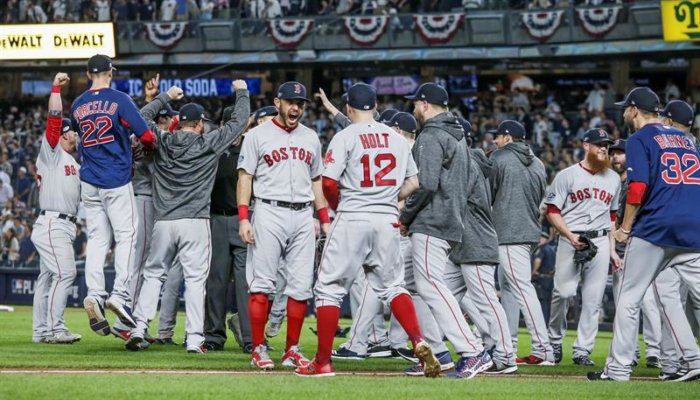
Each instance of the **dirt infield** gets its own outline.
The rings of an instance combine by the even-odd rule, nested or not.
[[[158,369],[131,370],[117,369],[28,369],[0,369],[0,375],[20,375],[24,374],[31,375],[47,374],[58,375],[75,375],[84,374],[107,375],[135,375],[142,374],[165,375],[205,375],[238,376],[283,375],[291,375],[291,371],[269,371],[265,372],[257,371],[233,371],[211,370],[180,370]],[[516,374],[507,375],[490,375],[480,374],[478,378],[497,379],[539,379],[562,380],[586,380],[585,376],[560,375],[548,374]],[[405,373],[389,372],[354,371],[352,372],[336,372],[336,376],[350,377],[354,376],[359,377],[390,378],[391,377],[406,377]],[[637,381],[657,381],[658,379],[651,377],[634,377],[630,380]]]

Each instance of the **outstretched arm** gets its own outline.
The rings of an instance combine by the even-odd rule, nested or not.
[[[68,74],[59,72],[54,78],[52,86],[52,91],[49,99],[47,124],[45,133],[47,141],[51,148],[55,148],[58,143],[61,134],[62,118],[63,108],[62,110],[61,87],[69,82]]]

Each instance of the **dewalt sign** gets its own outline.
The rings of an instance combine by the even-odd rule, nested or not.
[[[89,23],[79,24],[47,24],[25,25],[0,25],[0,60],[35,60],[58,59],[86,59],[95,54],[103,54],[112,57],[116,57],[114,28],[112,23]]]

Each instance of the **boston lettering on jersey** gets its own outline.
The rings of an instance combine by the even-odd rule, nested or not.
[[[610,205],[613,199],[613,194],[609,193],[602,189],[596,188],[588,189],[590,188],[587,188],[568,194],[570,200],[572,204],[588,199],[592,198],[603,202],[608,205]]]
[[[272,151],[263,155],[263,159],[270,168],[276,163],[281,161],[285,161],[290,159],[303,161],[308,165],[312,165],[313,153],[309,150],[299,147],[282,147]]]
[[[359,138],[364,149],[379,148],[389,148],[389,133],[369,133],[367,134],[358,134]]]

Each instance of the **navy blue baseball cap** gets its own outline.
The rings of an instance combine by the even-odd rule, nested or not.
[[[348,105],[352,108],[365,111],[374,109],[376,106],[376,91],[373,86],[363,83],[355,83],[343,96]]]
[[[111,58],[105,55],[97,54],[89,59],[87,64],[88,72],[95,73],[103,72],[111,70],[117,70],[113,66]]]
[[[642,110],[649,112],[658,112],[660,107],[660,101],[656,93],[647,87],[636,87],[630,91],[622,102],[616,102],[615,105],[619,107],[625,108],[630,106],[634,106]]]
[[[379,122],[387,124],[399,111],[394,109],[385,109],[380,115],[378,121]]]
[[[448,105],[449,98],[448,94],[446,90],[440,86],[434,83],[423,83],[417,90],[415,94],[407,96],[405,96],[406,99],[414,101],[418,101],[422,100],[432,104],[444,106]]]
[[[509,135],[517,139],[526,139],[526,132],[524,126],[520,122],[513,120],[504,120],[498,125],[497,129],[488,131],[495,135]]]
[[[685,126],[690,126],[693,124],[694,114],[695,114],[693,108],[687,103],[681,100],[674,100],[669,102],[663,110],[659,114],[664,117],[668,118],[675,122],[676,122]]]
[[[199,121],[197,120],[211,121],[205,117],[205,112],[204,107],[196,103],[187,103],[180,108],[179,115],[179,121]]]
[[[472,131],[472,127],[470,122],[465,119],[461,117],[457,119],[457,121],[462,127],[467,137],[471,136]]]
[[[604,143],[610,144],[614,142],[610,137],[608,133],[604,129],[598,128],[588,129],[584,134],[583,139],[584,143],[596,144],[596,145]]]
[[[158,115],[162,117],[172,117],[178,115],[179,115],[179,113],[173,109],[170,105],[166,103],[163,108],[159,111]]]
[[[396,126],[403,131],[411,133],[416,134],[418,126],[416,119],[411,114],[404,112],[397,112],[386,125],[392,126]]]
[[[278,115],[279,112],[277,108],[273,106],[266,106],[259,109],[254,112],[253,116],[255,120],[265,117],[270,116],[274,116]]]
[[[626,152],[626,140],[622,139],[618,139],[613,142],[613,144],[609,147],[609,151],[617,150],[619,151]]]
[[[306,102],[311,102],[307,97],[307,91],[304,85],[299,82],[295,81],[290,81],[284,83],[279,86],[277,93],[277,98],[281,99],[290,100],[302,100]]]
[[[62,118],[61,133],[62,134],[64,134],[72,130],[73,130],[71,120],[68,118]]]

